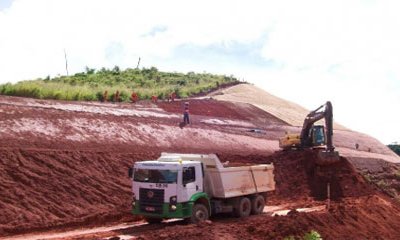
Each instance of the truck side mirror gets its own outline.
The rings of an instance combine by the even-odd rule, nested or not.
[[[133,176],[133,169],[134,168],[130,167],[129,166],[128,173],[129,178],[132,178]]]

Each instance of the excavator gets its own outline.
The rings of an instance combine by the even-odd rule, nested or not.
[[[314,149],[318,150],[318,159],[317,164],[322,165],[328,165],[341,161],[338,153],[335,149],[332,138],[333,134],[333,111],[331,102],[327,101],[325,104],[310,112],[306,117],[304,121],[302,129],[300,134],[287,134],[279,140],[279,145],[283,150],[292,149]],[[326,120],[325,121],[325,127],[322,125],[314,125],[314,123],[322,119]]]

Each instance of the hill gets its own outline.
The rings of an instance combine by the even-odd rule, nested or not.
[[[244,103],[252,105],[268,113],[285,122],[288,126],[283,128],[290,132],[300,132],[305,117],[310,111],[297,104],[275,96],[255,86],[248,84],[239,84],[222,90],[216,91],[211,94],[212,98],[223,101],[227,101],[235,103]],[[380,159],[391,162],[399,163],[399,158],[387,147],[374,138],[362,133],[355,132],[337,123],[334,123],[334,145],[347,157],[362,157]],[[360,149],[355,149],[356,142],[360,145]],[[316,103],[316,107],[321,103]]]
[[[231,98],[229,91],[238,91],[242,87],[250,91],[253,86],[241,84],[226,90],[223,95],[186,99],[190,103],[191,125],[182,126],[182,101],[153,103],[145,99],[135,104],[125,103],[76,102],[0,96],[0,168],[3,173],[0,177],[0,206],[2,210],[0,217],[0,236],[37,230],[98,225],[111,221],[134,220],[128,213],[131,199],[130,184],[126,170],[135,161],[155,158],[163,151],[191,153],[217,153],[222,160],[237,164],[274,162],[276,169],[277,193],[269,198],[269,204],[290,205],[301,207],[317,206],[325,203],[316,199],[312,182],[303,166],[312,157],[298,153],[287,155],[279,151],[277,139],[287,130],[300,131],[295,123],[291,124],[288,119],[296,119],[287,112],[277,117],[277,112],[263,110],[262,102],[252,103],[218,100],[219,96]],[[292,224],[298,220],[303,223],[288,231],[278,232],[274,237],[284,237],[288,234],[299,234],[309,230],[308,222],[326,237],[340,227],[340,219],[352,226],[356,226],[354,218],[362,218],[364,227],[359,233],[352,228],[334,233],[335,238],[363,236],[399,237],[393,229],[399,228],[399,205],[366,183],[348,162],[356,165],[361,170],[368,169],[372,183],[377,178],[381,183],[394,190],[398,183],[390,172],[398,167],[399,157],[378,141],[368,136],[345,129],[335,129],[335,142],[346,164],[338,169],[339,180],[337,187],[341,189],[342,197],[332,204],[334,211],[284,218],[278,222],[275,231],[279,230],[279,223],[291,219]],[[259,232],[263,225],[277,220],[265,214],[250,221],[261,226],[254,229]],[[285,106],[284,99],[267,102],[267,105],[279,104]],[[379,229],[372,231],[377,222],[373,218],[388,215],[388,218],[379,218]],[[255,89],[259,94],[255,99],[266,98],[268,93]],[[241,221],[233,219],[228,227],[241,226]],[[360,149],[354,150],[354,141],[360,142]],[[324,227],[324,224],[332,224],[335,228]],[[298,112],[292,106],[292,113]],[[374,209],[373,214],[367,209]]]
[[[186,97],[209,92],[210,91],[228,85],[234,84],[239,81],[232,76],[218,75],[206,73],[198,73],[190,72],[186,73],[168,72],[163,72],[154,67],[149,68],[120,70],[116,65],[113,69],[108,69],[104,68],[97,70],[86,67],[86,71],[69,76],[61,76],[53,78],[48,77],[39,79],[19,82],[15,84],[7,83],[0,86],[0,94],[14,96],[29,97],[41,99],[73,100],[78,101],[91,101],[100,100],[113,101],[117,90],[120,94],[120,101],[126,102],[130,100],[130,97],[133,91],[138,95],[139,99],[149,99],[153,96],[157,96],[160,99],[166,99],[174,91],[178,97]],[[105,100],[104,98],[104,91],[109,91]]]

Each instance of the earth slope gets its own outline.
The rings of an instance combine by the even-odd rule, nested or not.
[[[299,105],[280,98],[270,94],[259,88],[248,84],[240,84],[229,88],[218,91],[212,94],[212,98],[225,101],[245,103],[253,105],[265,111],[287,123],[292,127],[286,129],[290,132],[300,132],[305,116],[311,111],[304,108]],[[372,159],[380,159],[395,163],[400,163],[400,159],[394,152],[374,138],[362,133],[354,132],[339,124],[334,123],[334,143],[343,156],[350,157]],[[360,146],[358,150],[354,149],[357,142]]]
[[[0,236],[36,230],[51,229],[57,227],[97,225],[107,222],[130,218],[129,209],[131,196],[127,168],[135,161],[156,158],[163,151],[199,153],[217,153],[222,159],[238,164],[273,161],[276,165],[278,189],[270,201],[279,204],[292,203],[310,205],[317,204],[318,197],[309,182],[302,168],[296,161],[303,161],[306,156],[273,154],[279,149],[277,140],[286,130],[299,131],[299,127],[289,119],[302,119],[301,115],[294,117],[289,113],[308,112],[303,109],[296,112],[296,106],[276,98],[273,103],[281,106],[288,106],[283,115],[263,107],[262,102],[229,101],[217,100],[221,97],[238,98],[231,91],[250,91],[254,86],[241,85],[225,90],[223,95],[216,95],[211,98],[190,99],[191,125],[182,126],[182,101],[170,102],[125,104],[49,101],[0,96],[0,188],[2,193],[0,197]],[[323,213],[335,219],[344,217],[340,206],[355,206],[355,210],[363,212],[358,217],[370,216],[366,209],[368,204],[376,206],[380,214],[390,213],[392,221],[400,222],[394,215],[399,214],[398,205],[379,193],[370,189],[349,164],[341,170],[345,180],[339,184],[341,194],[334,205],[338,208],[337,214]],[[342,155],[353,163],[358,162],[370,168],[369,162],[380,161],[391,164],[400,160],[382,144],[368,136],[338,127],[335,131],[335,143]],[[383,227],[375,232],[393,238],[394,233]],[[364,194],[353,196],[342,189],[350,189]],[[300,227],[293,230],[297,235],[309,229]],[[400,227],[386,218],[384,225]],[[363,144],[360,150],[354,150],[355,141]],[[298,176],[297,180],[290,182],[288,176]],[[243,223],[233,219],[229,226]],[[255,89],[259,94],[274,97],[264,92]],[[364,235],[372,234],[367,228]],[[264,105],[272,105],[268,99]],[[355,176],[355,185],[350,183]],[[301,219],[309,217],[299,214]],[[287,232],[276,235],[284,236]],[[315,228],[320,231],[321,226]]]

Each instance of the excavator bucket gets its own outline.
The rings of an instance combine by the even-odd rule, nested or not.
[[[318,152],[318,157],[316,163],[317,164],[323,166],[334,164],[339,162],[340,161],[340,157],[338,152],[336,151],[331,151],[321,150],[319,151]]]

